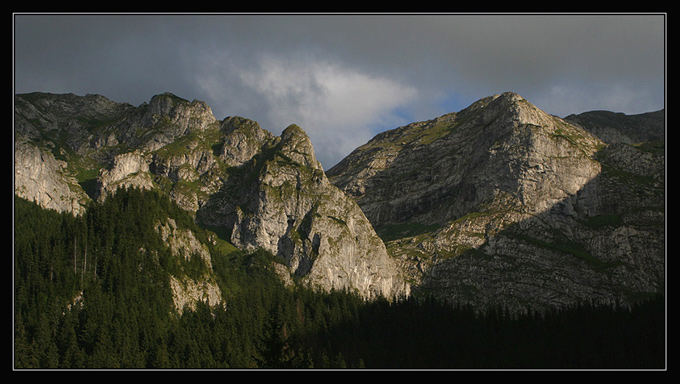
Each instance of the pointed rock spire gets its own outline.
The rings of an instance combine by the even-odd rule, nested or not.
[[[295,124],[292,124],[285,129],[281,135],[281,141],[278,146],[279,149],[295,162],[310,168],[319,170],[323,170],[322,166],[316,158],[314,149],[311,140],[304,130]]]

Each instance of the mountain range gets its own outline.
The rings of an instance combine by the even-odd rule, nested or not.
[[[315,155],[313,144],[302,128],[291,124],[278,137],[247,118],[233,116],[218,120],[205,102],[186,100],[167,92],[139,106],[114,102],[103,96],[36,93],[14,95],[14,194],[50,209],[81,215],[88,205],[100,203],[119,188],[137,187],[166,194],[219,241],[245,251],[263,250],[277,257],[276,271],[285,284],[302,284],[326,290],[347,289],[367,298],[432,297],[481,309],[500,305],[514,312],[566,307],[581,302],[629,305],[665,290],[665,110],[636,115],[596,111],[561,118],[547,114],[516,93],[506,92],[479,100],[463,110],[380,133],[329,170],[324,170]],[[209,262],[210,257],[189,230],[170,220],[157,224],[157,230],[178,252],[199,253]],[[179,283],[173,293],[177,303],[208,299],[219,302],[213,282]]]

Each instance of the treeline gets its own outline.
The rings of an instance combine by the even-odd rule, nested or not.
[[[221,254],[219,248],[212,249],[212,270],[222,288],[224,304],[215,308],[199,303],[194,310],[174,311],[168,276],[188,273],[197,267],[171,255],[153,226],[168,216],[206,240],[206,232],[195,225],[189,216],[160,193],[132,189],[119,191],[101,204],[92,204],[84,215],[77,217],[43,209],[20,198],[15,198],[14,277],[14,368],[378,368],[479,368],[529,368],[566,369],[570,368],[657,369],[665,368],[665,298],[657,297],[631,309],[584,305],[561,311],[513,317],[498,309],[482,315],[467,307],[455,307],[426,299],[382,300],[367,302],[349,292],[317,292],[299,287],[284,287],[272,270],[273,256],[265,252]]]

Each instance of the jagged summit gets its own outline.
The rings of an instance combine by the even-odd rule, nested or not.
[[[196,114],[202,113],[212,115],[212,111],[206,102],[198,100],[189,101],[166,91],[165,93],[154,95],[148,104],[150,112],[159,115],[170,116],[179,114],[179,109],[185,108],[188,109],[194,109],[193,113]]]
[[[281,142],[278,146],[287,153],[291,160],[297,163],[323,172],[323,168],[319,161],[316,158],[314,149],[311,140],[304,130],[295,124],[292,124],[285,129],[281,135]]]
[[[384,150],[390,148],[394,152],[406,148],[412,148],[431,144],[450,135],[455,130],[462,126],[473,127],[485,127],[495,120],[504,121],[509,124],[526,124],[538,126],[546,126],[551,124],[553,117],[544,112],[515,92],[505,92],[480,99],[459,112],[451,112],[427,121],[416,122],[378,134],[367,143],[359,148],[332,168],[327,171],[328,176],[334,176],[340,174],[348,166],[348,162],[356,161],[355,154],[379,148]]]
[[[35,94],[17,97],[15,108],[17,139],[15,143],[15,181],[17,194],[51,208],[79,213],[92,199],[101,202],[122,186],[160,190],[193,215],[198,223],[229,234],[227,240],[245,251],[264,249],[279,257],[280,267],[276,270],[290,283],[294,274],[296,281],[326,289],[349,289],[367,298],[382,296],[388,298],[408,294],[408,285],[358,205],[329,182],[316,158],[311,140],[301,127],[292,124],[278,137],[261,128],[257,122],[238,116],[217,120],[205,101],[189,101],[170,93],[162,93],[137,107],[123,106],[102,97]]]
[[[662,289],[664,280],[664,140],[658,133],[664,112],[630,118],[598,112],[563,119],[547,114],[513,91],[480,99],[463,110],[380,133],[325,173],[316,158],[312,142],[302,128],[291,124],[278,137],[260,127],[257,122],[238,116],[216,119],[206,102],[185,100],[172,94],[160,94],[140,106],[114,102],[102,96],[31,94],[15,96],[15,193],[49,208],[79,213],[85,205],[121,187],[132,186],[157,190],[173,199],[203,226],[220,229],[221,236],[243,250],[265,249],[278,257],[277,271],[289,281],[309,283],[325,289],[353,289],[365,297],[405,295],[414,290],[452,301],[481,307],[501,305],[516,311],[564,306],[583,301],[630,303]],[[648,132],[633,138],[632,134],[643,122]],[[607,141],[594,136],[607,132]],[[653,136],[655,142],[639,142]]]

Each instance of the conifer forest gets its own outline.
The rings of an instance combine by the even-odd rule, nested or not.
[[[217,246],[207,240],[209,230],[199,227],[186,212],[161,193],[130,188],[120,190],[101,203],[91,203],[84,214],[77,216],[45,209],[15,196],[14,219],[13,305],[14,309],[14,367],[18,369],[254,369],[658,369],[666,366],[665,297],[659,296],[643,301],[634,307],[593,305],[588,303],[553,311],[513,315],[501,308],[481,312],[469,307],[446,304],[420,294],[403,298],[366,300],[348,291],[321,292],[298,285],[285,286],[273,271],[274,256],[264,251],[248,252]],[[169,281],[171,275],[200,276],[208,266],[198,258],[185,259],[173,256],[154,227],[159,220],[169,216],[211,247],[212,271],[221,290],[223,302],[215,307],[200,302],[179,312],[174,306]]]

